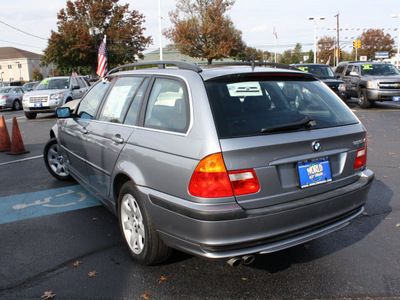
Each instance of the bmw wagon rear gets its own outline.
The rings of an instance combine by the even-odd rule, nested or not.
[[[193,198],[185,204],[179,203],[179,213],[170,215],[167,226],[160,233],[167,243],[186,251],[209,258],[234,258],[240,261],[252,254],[273,252],[312,240],[344,227],[362,213],[374,175],[367,167],[367,152],[366,131],[363,125],[334,92],[312,75],[284,70],[262,71],[266,68],[260,68],[250,71],[239,68],[217,68],[200,72],[204,81],[219,143],[220,150],[201,159],[193,172],[188,185],[188,192]]]

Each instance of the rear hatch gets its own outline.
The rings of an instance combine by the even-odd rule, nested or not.
[[[254,169],[260,187],[258,192],[236,196],[237,201],[244,209],[253,209],[278,205],[331,191],[358,181],[360,168],[365,168],[365,163],[356,164],[356,156],[366,159],[365,128],[341,100],[334,96],[326,85],[307,74],[288,72],[279,73],[252,73],[219,77],[207,80],[206,85],[220,141],[224,161],[228,171]]]

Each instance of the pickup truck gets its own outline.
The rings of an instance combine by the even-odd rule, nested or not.
[[[385,63],[375,62],[364,62],[343,62],[339,64],[335,71],[336,77],[342,79],[346,84],[347,97],[358,97],[358,103],[361,108],[368,108],[376,101],[400,101],[400,72],[394,65]]]

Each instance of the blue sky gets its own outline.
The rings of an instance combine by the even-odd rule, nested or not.
[[[352,41],[360,35],[364,29],[382,29],[398,42],[398,35],[399,19],[391,18],[392,14],[400,14],[400,0],[338,0],[334,1],[310,0],[299,1],[295,0],[236,0],[229,14],[237,29],[242,30],[242,36],[247,45],[271,52],[275,51],[273,30],[274,26],[278,35],[276,51],[281,53],[285,50],[294,48],[296,43],[301,43],[304,52],[313,48],[314,22],[307,19],[311,16],[325,17],[325,21],[317,21],[315,26],[317,37],[330,36],[336,36],[336,24],[337,20],[334,16],[339,13],[340,42],[345,51],[351,51]],[[4,23],[26,32],[47,39],[50,35],[51,30],[57,30],[57,14],[61,9],[66,7],[66,0],[42,0],[38,1],[26,0],[1,0],[2,13],[0,19],[0,38],[0,47],[10,46],[41,54],[47,45],[47,41],[23,33],[11,28]],[[127,1],[121,0],[121,4],[129,3],[131,8],[139,11],[147,18],[144,27],[148,28],[144,35],[153,37],[154,43],[148,50],[156,50],[159,46],[159,35],[158,0],[141,0]],[[162,28],[170,27],[168,12],[175,8],[176,0],[161,0],[162,16]],[[165,46],[170,42],[162,36],[162,42]]]

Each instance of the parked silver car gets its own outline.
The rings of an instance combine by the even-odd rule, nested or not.
[[[147,62],[159,68],[124,71],[120,68],[138,66],[146,63],[132,64],[111,70],[105,81],[97,82],[83,98],[74,112],[67,108],[58,108],[57,130],[50,134],[58,140],[58,149],[64,170],[98,198],[109,209],[118,216],[122,235],[133,258],[143,264],[155,264],[167,260],[173,248],[206,258],[225,259],[232,265],[251,262],[256,254],[266,254],[306,242],[342,228],[362,213],[374,175],[366,166],[367,156],[366,131],[363,125],[341,100],[323,83],[311,74],[287,69],[267,68],[261,63],[245,66],[217,66],[200,68],[187,62]]]
[[[89,88],[90,85],[84,76],[70,77],[65,76],[63,77],[53,77],[44,79],[36,86],[34,90],[24,95],[23,102],[23,107],[26,118],[31,119],[35,118],[38,113],[50,113],[55,112],[56,108],[60,107],[67,102],[72,100],[81,98]]]
[[[22,100],[24,93],[24,91],[22,87],[18,86],[10,86],[6,87],[0,88],[0,108],[10,108],[13,110],[18,110],[22,109]]]

